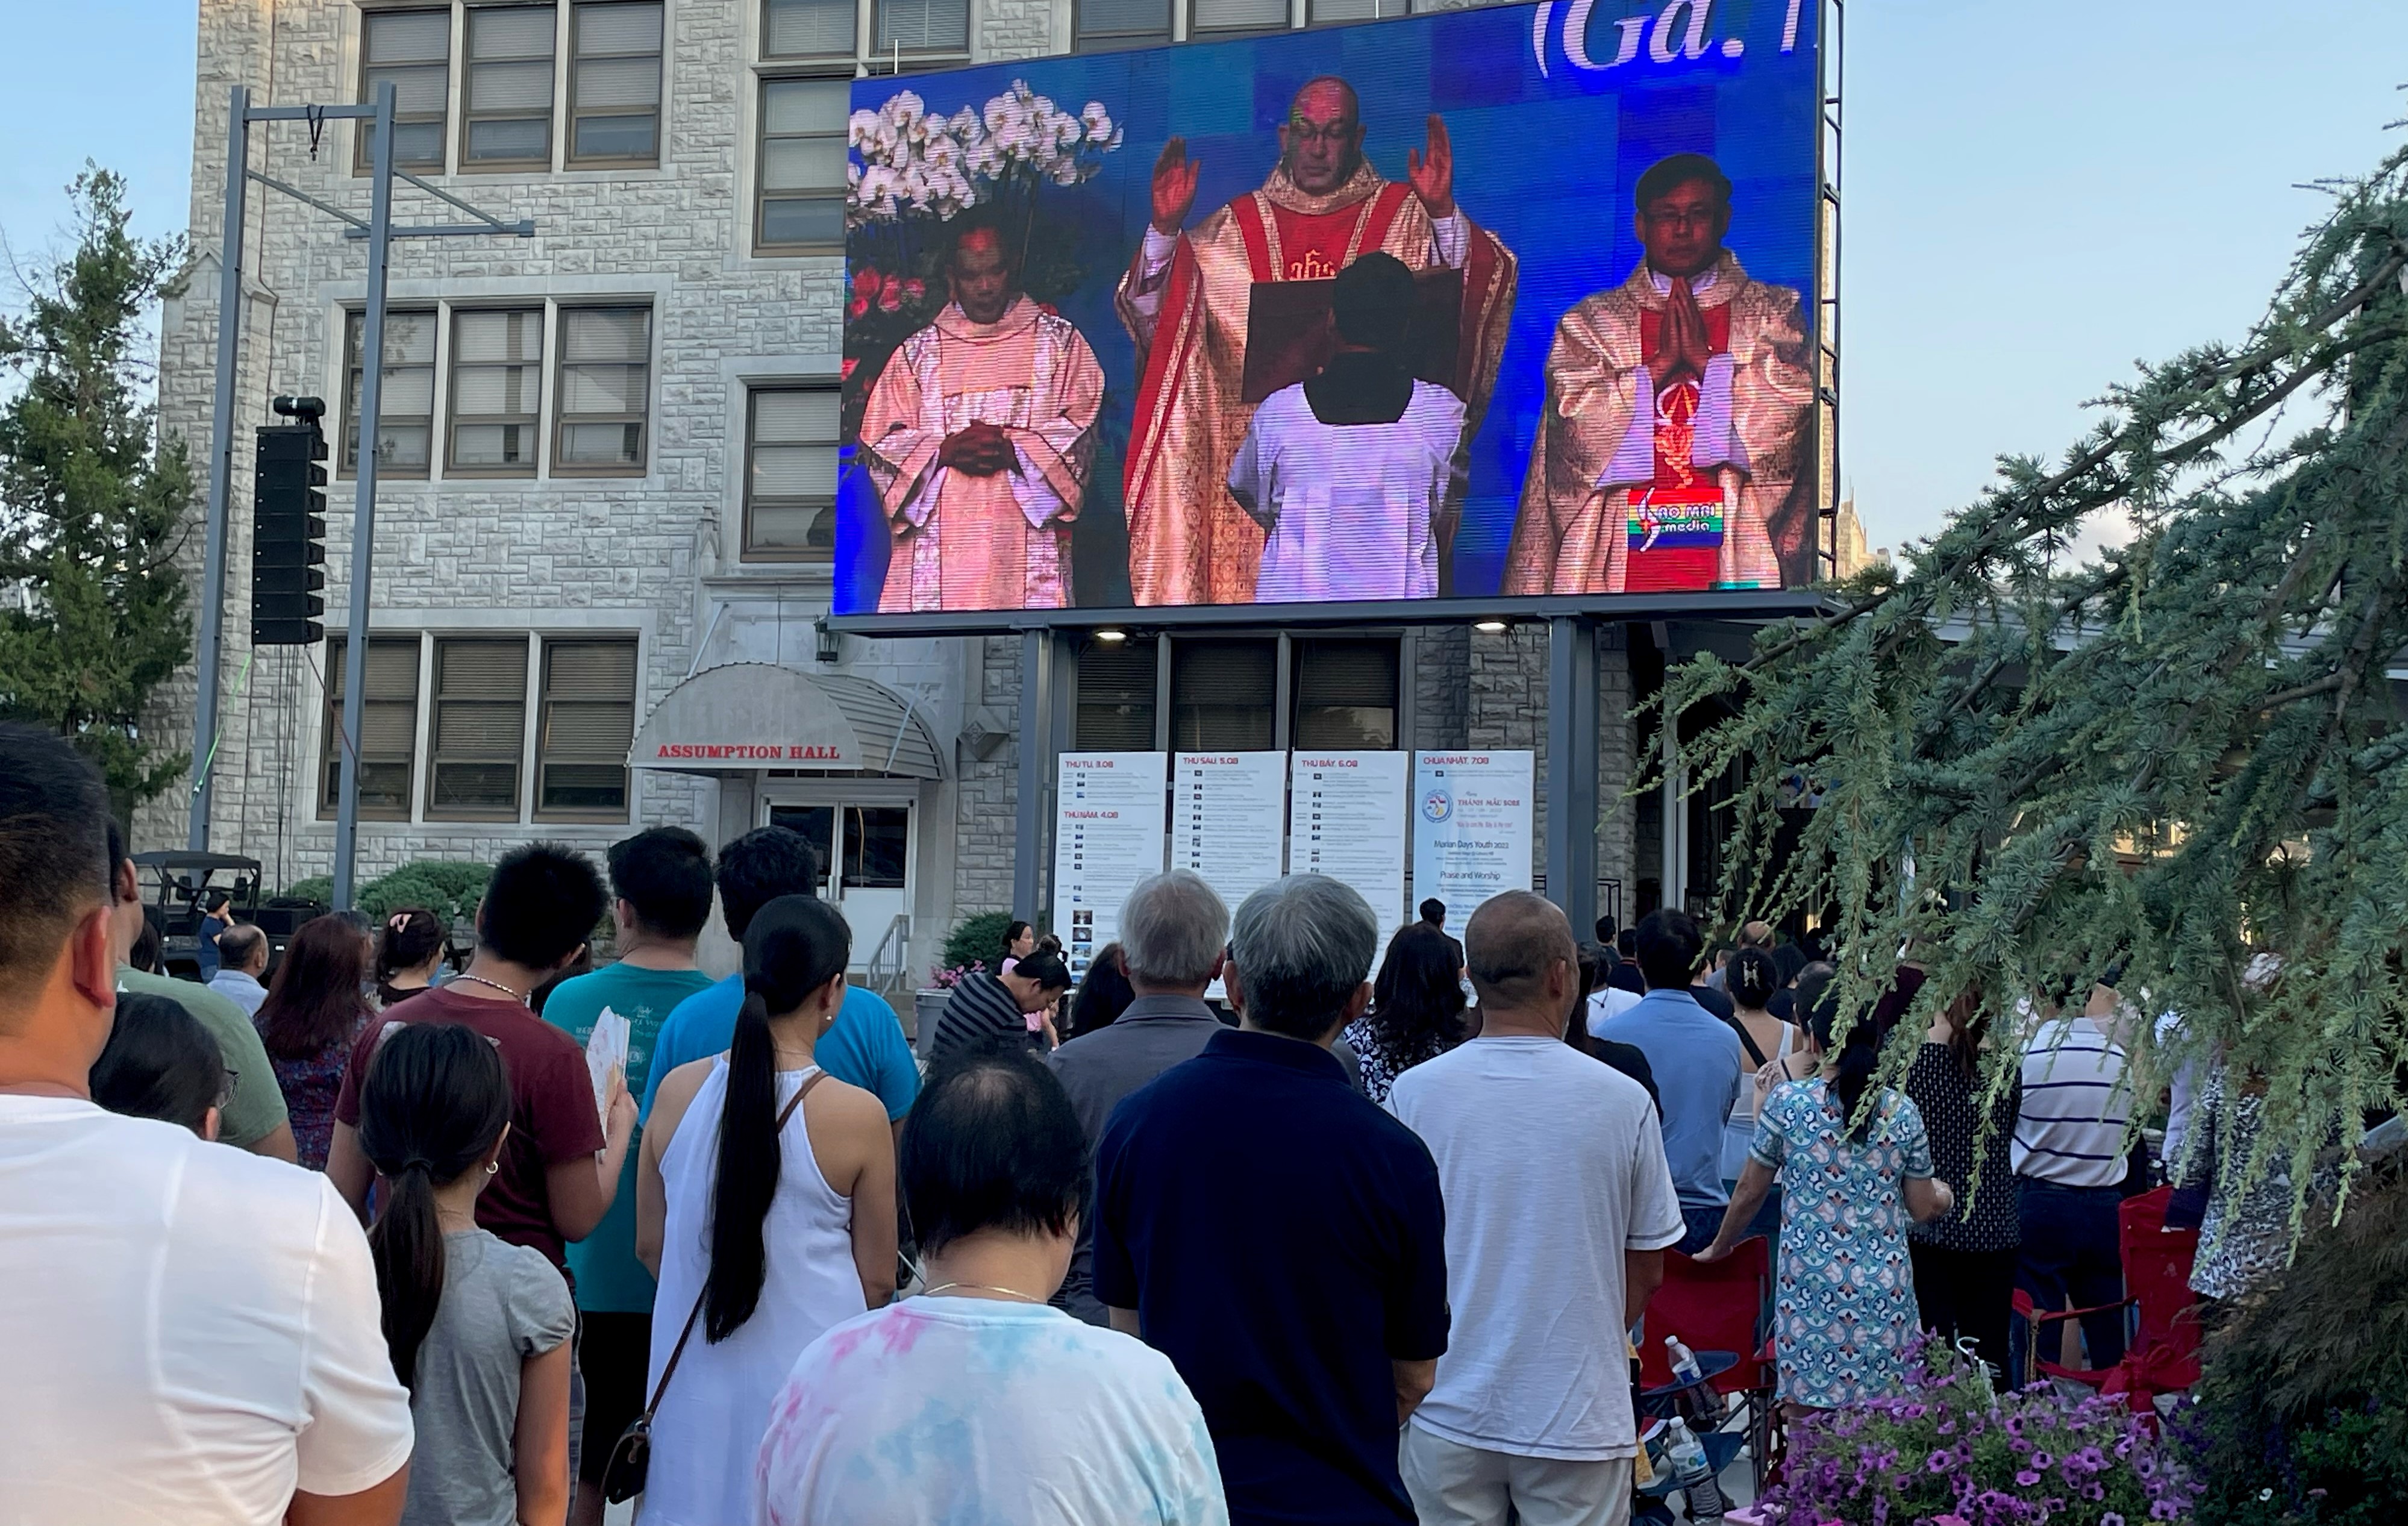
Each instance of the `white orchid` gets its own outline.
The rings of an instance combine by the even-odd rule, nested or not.
[[[1124,129],[1098,100],[1074,115],[1018,79],[1008,89],[976,107],[965,104],[949,116],[929,114],[924,99],[912,91],[899,91],[876,108],[854,111],[848,119],[847,216],[849,226],[893,220],[910,212],[949,218],[990,196],[1025,171],[1027,182],[1073,186],[1097,175],[1102,156],[1120,148]]]
[[[1085,139],[1090,145],[1102,145],[1115,137],[1116,127],[1106,108],[1099,101],[1089,101],[1080,118]]]

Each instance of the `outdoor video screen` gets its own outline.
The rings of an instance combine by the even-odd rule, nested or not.
[[[1816,68],[1808,0],[1652,0],[1643,7],[1550,3],[855,82],[850,133],[842,463],[833,530],[838,614],[1639,594],[1800,586],[1813,578]]]

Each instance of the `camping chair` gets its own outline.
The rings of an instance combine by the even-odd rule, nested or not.
[[[2025,1370],[2016,1377],[2019,1387],[2047,1376],[2124,1397],[2134,1411],[2153,1415],[2155,1395],[2186,1389],[2199,1380],[2200,1334],[2197,1302],[2187,1284],[2199,1239],[2197,1230],[2169,1230],[2164,1221],[2172,1188],[2162,1187],[2125,1200],[2119,1207],[2119,1254],[2128,1296],[2114,1304],[2057,1312],[2037,1310],[2028,1293],[2019,1288],[2013,1295],[2014,1315],[2029,1326]],[[2126,1310],[2129,1331],[2124,1360],[2112,1367],[2094,1370],[2073,1368],[2039,1359],[2042,1332],[2054,1335],[2066,1320],[2112,1309]]]
[[[1700,1263],[1676,1250],[1665,1253],[1665,1279],[1648,1304],[1640,1348],[1641,1383],[1650,1389],[1674,1382],[1663,1343],[1665,1335],[1676,1335],[1694,1351],[1724,1351],[1738,1355],[1736,1365],[1708,1380],[1708,1387],[1719,1396],[1742,1395],[1754,1477],[1761,1490],[1777,1437],[1772,1345],[1762,1316],[1770,1298],[1769,1247],[1763,1236],[1742,1239],[1720,1262]]]

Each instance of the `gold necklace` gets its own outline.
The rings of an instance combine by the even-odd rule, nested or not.
[[[953,1289],[961,1289],[995,1293],[1033,1304],[1042,1304],[1045,1301],[1017,1290],[992,1285],[972,1284],[954,1281],[925,1289],[920,1296],[926,1297],[938,1296]]]
[[[528,1004],[529,999],[527,993],[523,993],[493,980],[464,972],[453,978],[455,983],[464,982],[479,984],[502,992],[523,1005]]]

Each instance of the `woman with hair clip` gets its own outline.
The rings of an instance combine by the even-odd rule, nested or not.
[[[1902,1352],[1918,1325],[1907,1236],[1907,1221],[1925,1222],[1948,1213],[1955,1200],[1946,1183],[1936,1179],[1922,1116],[1912,1101],[1894,1089],[1873,1087],[1883,1029],[1869,1013],[1836,1034],[1836,1003],[1825,999],[1808,1017],[1814,1040],[1829,1057],[1815,1075],[1776,1085],[1758,1109],[1755,1140],[1719,1231],[1697,1260],[1718,1260],[1747,1234],[1756,1213],[1777,1183],[1784,1198],[1774,1293],[1779,1396],[1792,1413],[1854,1405],[1903,1391]]]
[[[897,1243],[894,1138],[884,1106],[872,1093],[827,1077],[814,1062],[814,1046],[834,1021],[845,993],[851,935],[840,914],[815,898],[792,894],[768,902],[744,935],[744,1000],[728,1053],[681,1066],[662,1078],[643,1140],[638,1177],[637,1254],[659,1279],[647,1389],[653,1418],[641,1520],[647,1526],[718,1526],[753,1520],[753,1461],[777,1393],[800,1352],[829,1327],[885,1304],[894,1294]]]
[[[510,1098],[502,1059],[493,1044],[463,1025],[429,1023],[398,1027],[378,1047],[360,1092],[359,1143],[381,1181],[380,1214],[368,1232],[383,1308],[382,1322],[396,1375],[409,1388],[416,1437],[403,1526],[560,1526],[568,1505],[568,1409],[574,1311],[567,1287],[543,1252],[502,1241],[475,1223],[476,1199],[494,1175],[509,1128]]]
[[[379,1006],[388,1006],[430,988],[444,957],[447,945],[443,926],[434,914],[420,907],[391,912],[379,929],[374,974]]]

